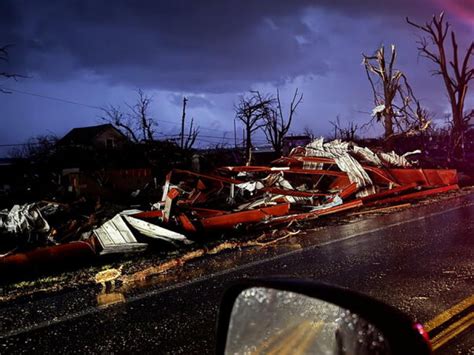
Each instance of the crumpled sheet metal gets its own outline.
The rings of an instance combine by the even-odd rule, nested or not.
[[[0,280],[18,277],[22,275],[28,275],[33,272],[53,269],[57,270],[69,265],[86,263],[101,255],[106,254],[140,252],[146,249],[152,240],[159,240],[173,245],[177,247],[181,244],[189,244],[194,243],[184,235],[146,221],[148,219],[155,219],[164,215],[159,211],[125,210],[118,214],[90,232],[85,233],[87,239],[62,244],[38,248],[25,252],[20,250],[0,256]],[[13,211],[22,210],[28,211],[32,209],[26,208],[14,208]],[[14,230],[25,231],[18,228]],[[28,229],[32,228],[28,224]]]
[[[31,203],[33,204],[17,205],[13,206],[10,211],[6,210],[0,211],[0,232],[19,235],[25,233],[30,233],[35,232],[43,234],[50,232],[50,226],[42,214],[37,203]]]
[[[343,142],[339,140],[335,140],[331,142],[325,143],[323,138],[315,140],[306,146],[305,156],[314,157],[322,157],[334,159],[340,170],[348,174],[350,181],[356,183],[360,190],[357,194],[358,197],[366,196],[376,192],[372,181],[370,177],[359,162],[350,155],[349,151],[351,146],[349,142]]]
[[[269,166],[243,166],[218,168],[214,173],[204,174],[176,169],[167,174],[162,200],[154,204],[151,211],[123,211],[86,234],[91,236],[86,243],[76,244],[71,243],[40,249],[36,252],[0,257],[0,266],[4,269],[14,265],[32,266],[43,261],[56,265],[68,255],[77,260],[105,253],[137,252],[144,250],[152,239],[165,241],[174,245],[191,243],[189,237],[199,238],[209,232],[235,231],[238,227],[263,229],[300,221],[306,221],[328,215],[361,207],[394,203],[458,189],[456,170],[438,169],[415,169],[405,157],[415,152],[407,153],[401,156],[394,153],[381,153],[346,142],[336,141],[326,143],[320,138],[307,146],[293,149],[290,156],[278,159]],[[0,211],[0,234],[42,233],[49,234],[51,229],[46,219],[55,212],[56,206],[31,204]]]
[[[426,187],[434,187],[439,186],[454,185],[458,183],[457,175],[456,170],[452,169],[389,169],[391,175],[396,182],[401,185],[405,185],[415,183],[419,186]]]
[[[101,247],[99,252],[101,255],[106,254],[140,252],[144,250],[148,247],[148,243],[144,242],[139,242],[135,236],[137,233],[145,237],[163,241],[177,246],[177,243],[191,244],[192,242],[182,234],[175,232],[154,224],[136,218],[141,212],[129,215],[125,214],[118,214],[114,217],[99,227],[93,230],[93,233],[99,242]]]
[[[168,174],[164,189],[168,189],[164,200],[155,205],[163,211],[161,221],[165,224],[172,224],[176,227],[181,227],[183,231],[193,233],[208,230],[228,230],[244,225],[254,225],[265,220],[270,220],[282,216],[305,213],[305,211],[330,209],[343,204],[343,200],[334,192],[317,192],[309,190],[300,185],[295,188],[290,178],[298,180],[298,178],[320,180],[324,177],[334,179],[347,178],[347,173],[339,171],[313,171],[283,167],[273,167],[240,166],[219,168],[216,172],[230,175],[238,178],[212,174],[201,174],[179,170],[175,170]],[[348,180],[339,190],[349,197],[357,191],[356,184],[351,184]],[[193,199],[198,190],[210,200],[205,201]],[[220,200],[219,205],[212,204],[211,200]],[[181,188],[173,190],[171,186],[178,186]],[[298,211],[298,206],[302,206],[303,210]],[[182,181],[176,180],[177,175]],[[170,192],[174,191],[171,197]],[[194,183],[190,182],[194,178]]]
[[[367,148],[338,140],[325,143],[323,139],[317,139],[306,146],[294,148],[288,157],[282,157],[273,162],[271,166],[232,166],[219,168],[211,174],[202,174],[180,170],[176,170],[169,174],[165,187],[164,200],[157,206],[167,218],[161,218],[164,223],[174,223],[174,227],[181,228],[186,232],[199,233],[208,230],[228,230],[243,225],[250,227],[269,226],[296,221],[306,220],[359,207],[367,203],[403,196],[415,189],[434,190],[425,194],[436,193],[438,186],[452,186],[448,189],[439,189],[440,192],[449,191],[457,182],[456,172],[452,170],[420,169],[413,169],[405,156],[418,153],[417,151],[399,155],[393,153],[375,152]],[[173,202],[169,197],[170,186],[179,186],[180,190],[172,196]],[[279,209],[277,214],[269,212],[277,206],[283,206],[288,205],[288,211]],[[176,180],[171,181],[177,174],[184,180],[180,182]],[[197,181],[194,186],[189,177],[194,177]]]
[[[125,222],[120,214],[118,214],[110,220],[106,222],[98,228],[94,229],[93,233],[99,242],[101,246],[100,254],[126,253],[129,252],[139,252],[145,250],[149,246],[145,243],[139,243]]]
[[[400,167],[407,168],[412,167],[412,165],[406,158],[407,156],[421,153],[421,150],[414,150],[416,151],[408,152],[400,156],[394,152],[386,153],[382,152],[378,153],[378,155],[382,162],[383,166],[390,167]]]

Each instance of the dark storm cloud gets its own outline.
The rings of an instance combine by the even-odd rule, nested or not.
[[[289,13],[281,6],[268,6],[269,12],[259,2],[237,7],[235,2],[210,2],[203,6],[201,2],[193,1],[134,2],[130,1],[99,2],[95,1],[60,1],[43,3],[31,2],[16,2],[9,8],[10,28],[4,28],[2,40],[18,44],[16,52],[18,67],[36,73],[45,79],[59,80],[70,73],[83,75],[84,71],[103,77],[109,81],[138,86],[151,86],[170,90],[217,91],[235,88],[242,89],[254,82],[275,80],[275,67],[290,77],[308,69],[304,62],[312,59],[314,73],[324,72],[325,68],[323,61],[304,56],[295,36],[311,36],[314,44],[317,39],[295,14],[300,10],[296,8]],[[274,17],[275,26],[264,20],[268,17]]]
[[[329,42],[328,34],[309,28],[304,19],[305,12],[311,7],[348,16],[392,16],[409,12],[415,15],[426,10],[421,0],[414,6],[410,0],[383,3],[378,0],[352,1],[282,1],[269,0],[253,1],[182,1],[178,0],[168,1],[15,1],[0,1],[0,43],[16,43],[16,48],[12,51],[17,71],[27,72],[48,81],[61,81],[76,76],[92,75],[113,84],[121,84],[138,87],[151,87],[174,91],[205,92],[229,92],[246,90],[255,82],[280,83],[289,78],[307,74],[323,75],[331,68],[324,54]]]

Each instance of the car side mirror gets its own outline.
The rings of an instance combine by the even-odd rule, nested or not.
[[[396,309],[361,294],[337,287],[309,282],[279,279],[246,281],[230,288],[224,296],[218,326],[217,353],[234,354],[358,354],[430,354],[431,350],[428,338],[422,327]]]

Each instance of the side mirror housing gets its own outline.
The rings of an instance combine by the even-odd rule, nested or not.
[[[407,316],[398,310],[383,303],[353,291],[320,283],[282,279],[270,279],[266,280],[247,280],[239,283],[228,289],[224,296],[220,311],[217,332],[217,354],[249,353],[258,354],[268,353],[329,354],[431,354],[431,347],[422,326],[414,322]]]

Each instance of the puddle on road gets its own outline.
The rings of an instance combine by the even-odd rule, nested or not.
[[[107,307],[113,305],[120,303],[125,303],[126,299],[123,293],[119,292],[113,292],[109,293],[101,293],[97,295],[97,305],[101,308]]]

